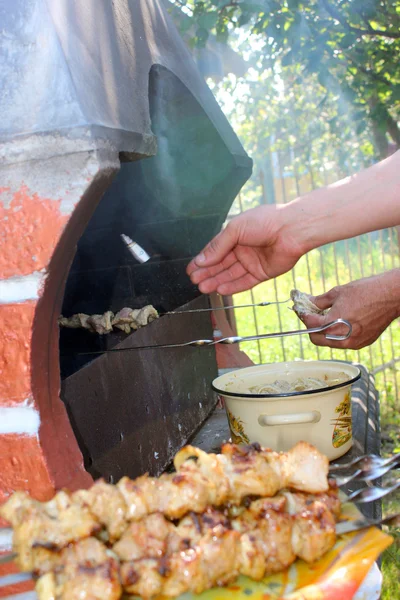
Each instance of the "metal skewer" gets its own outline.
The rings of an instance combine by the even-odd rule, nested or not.
[[[383,459],[379,462],[375,462],[367,463],[368,458],[378,459],[380,458],[375,456],[367,457],[359,457],[364,459],[363,463],[359,461],[356,464],[357,469],[348,475],[336,476],[335,479],[336,484],[340,487],[346,485],[352,481],[366,482],[373,481],[380,478],[387,473],[398,466],[400,466],[400,452],[389,459]],[[334,473],[338,473],[337,465],[335,465]],[[332,468],[328,473],[332,474]],[[359,465],[366,465],[360,467]]]
[[[99,351],[80,353],[82,355],[96,355],[108,353],[123,352],[134,350],[156,349],[167,348],[176,348],[194,346],[200,347],[205,346],[213,346],[219,344],[228,344],[228,345],[250,341],[276,338],[317,333],[319,333],[338,325],[345,325],[348,330],[346,334],[338,335],[331,334],[325,335],[326,339],[338,341],[343,341],[349,338],[352,332],[352,326],[348,321],[339,318],[331,322],[319,327],[284,332],[280,332],[243,337],[239,336],[232,336],[216,340],[210,339],[202,339],[179,343],[152,345],[137,346],[124,348],[115,348]]]
[[[179,311],[169,311],[164,313],[160,313],[160,316],[169,315],[175,315],[195,313],[209,312],[213,312],[219,310],[223,310],[243,308],[252,307],[265,307],[267,306],[286,303],[290,301],[289,299],[282,301],[274,301],[268,302],[266,301],[258,303],[254,303],[239,305],[222,306],[213,308],[208,308],[194,309]]]
[[[356,458],[346,463],[340,464],[332,464],[329,468],[329,472],[332,473],[339,471],[343,471],[351,469],[355,467],[364,471],[368,469],[376,468],[380,468],[384,467],[388,465],[392,465],[392,468],[397,465],[400,465],[400,452],[392,456],[387,458],[383,458],[376,455],[364,455]]]
[[[396,483],[390,486],[384,487],[369,487],[365,489],[359,490],[352,493],[347,497],[346,502],[352,502],[358,504],[373,502],[377,500],[381,499],[395,491],[400,489],[400,481],[397,481]]]

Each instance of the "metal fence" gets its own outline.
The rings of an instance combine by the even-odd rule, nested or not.
[[[399,240],[397,230],[391,229],[365,235],[349,240],[328,245],[313,251],[303,257],[291,272],[271,281],[266,282],[247,292],[235,295],[233,303],[238,304],[268,300],[280,302],[288,299],[292,288],[311,294],[321,294],[335,286],[383,272],[389,269],[400,267]],[[341,359],[363,363],[375,376],[377,388],[380,392],[383,410],[392,411],[399,405],[400,373],[400,322],[394,322],[373,345],[359,351],[347,351],[316,347],[304,336],[248,343],[242,348],[255,363],[274,362],[299,359]],[[284,203],[319,186],[340,179],[344,175],[331,170],[319,169],[317,178],[310,167],[300,176],[293,166],[284,166],[284,161],[278,152],[271,161],[275,166],[268,181],[263,172],[260,177],[259,203]],[[304,327],[293,312],[288,310],[289,304],[278,304],[265,308],[235,309],[236,328],[240,336]],[[245,190],[235,201],[228,219],[246,209],[249,205]]]

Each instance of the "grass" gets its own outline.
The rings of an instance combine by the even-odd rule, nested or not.
[[[284,300],[289,298],[291,289],[296,288],[307,293],[320,294],[339,284],[376,274],[400,266],[398,242],[393,231],[386,231],[335,244],[314,251],[300,260],[293,271],[274,280],[260,284],[250,292],[238,293],[234,299],[236,305],[254,302]],[[394,322],[373,345],[360,351],[343,351],[315,347],[306,336],[290,337],[242,344],[242,348],[255,363],[268,363],[304,359],[335,359],[359,362],[372,371],[400,356],[400,322]],[[382,455],[400,451],[400,362],[393,367],[384,369],[375,375],[375,384],[379,392],[381,405]],[[242,336],[304,328],[292,310],[289,303],[274,306],[235,310],[238,334]],[[381,600],[400,600],[400,529],[392,528],[390,532],[395,538],[393,545],[385,552],[382,558],[383,586]],[[383,513],[400,512],[400,494],[383,503]]]
[[[383,553],[382,560],[383,586],[381,600],[400,600],[400,528],[395,528],[391,527],[388,532],[394,537],[394,543]],[[382,456],[389,455],[395,450],[400,451],[399,445],[400,415],[398,412],[388,420],[382,420]],[[396,493],[388,500],[383,500],[383,513],[387,515],[400,512],[400,494]]]

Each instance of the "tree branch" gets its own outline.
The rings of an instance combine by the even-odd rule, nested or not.
[[[369,77],[386,85],[391,88],[391,82],[384,77],[384,76],[379,74],[374,71],[366,69],[363,65],[357,62],[353,57],[348,55],[344,50],[343,54],[347,57],[348,61],[352,63],[357,69]]]
[[[353,26],[349,24],[344,16],[333,6],[326,0],[321,0],[322,5],[330,16],[341,24],[346,30],[357,34],[363,36],[376,36],[385,37],[393,39],[400,39],[400,32],[385,30],[373,29],[369,23],[368,29],[363,29]]]

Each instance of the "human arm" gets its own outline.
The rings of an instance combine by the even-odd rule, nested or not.
[[[319,346],[326,346],[337,348],[358,350],[373,343],[395,319],[400,316],[400,269],[395,269],[379,275],[354,281],[342,286],[338,286],[326,293],[319,296],[308,298],[321,310],[329,309],[325,315],[311,314],[299,314],[299,318],[303,321],[307,328],[318,327],[339,318],[348,320],[352,325],[352,334],[350,338],[342,342],[328,340],[323,333],[313,334],[309,337],[313,343]],[[342,333],[339,325],[332,333]]]
[[[214,238],[198,256],[191,261],[187,271],[193,281],[203,293],[218,292],[222,294],[230,294],[246,290],[265,280],[273,278],[290,270],[302,255],[313,249],[328,243],[400,224],[400,150],[390,157],[359,173],[336,183],[314,191],[285,205],[263,206],[247,211],[231,221],[223,231]]]

